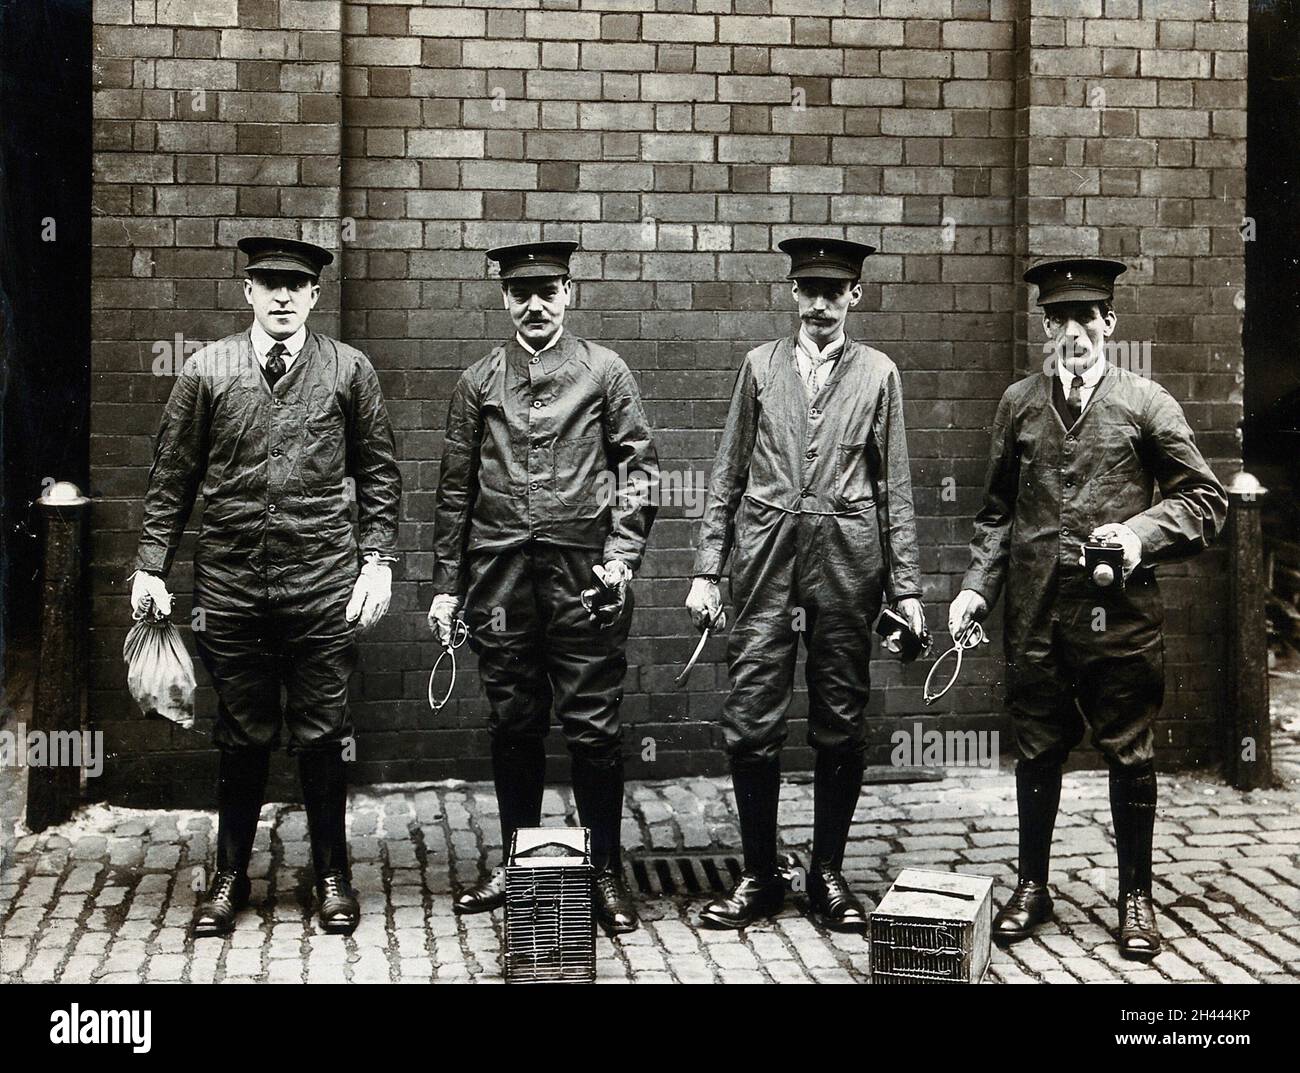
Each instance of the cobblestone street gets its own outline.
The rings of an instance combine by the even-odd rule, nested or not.
[[[212,850],[215,817],[203,812],[143,812],[92,805],[64,826],[17,839],[17,859],[0,884],[4,979],[30,981],[500,981],[501,915],[456,918],[447,894],[499,855],[494,796],[486,784],[374,787],[353,792],[350,813],[355,880],[362,897],[363,923],[350,939],[319,934],[312,913],[304,812],[297,806],[272,805],[264,809],[254,862],[254,903],[230,940],[187,941],[186,926]],[[1156,856],[1157,902],[1167,949],[1148,967],[1120,960],[1112,938],[1113,851],[1105,774],[1067,775],[1052,867],[1059,921],[1008,952],[995,951],[990,981],[1292,981],[1300,974],[1300,793],[1291,788],[1243,795],[1209,779],[1162,775]],[[738,935],[698,929],[693,921],[703,895],[644,897],[642,930],[618,941],[598,938],[598,976],[605,981],[844,982],[867,979],[867,943],[813,927],[793,903],[775,922]],[[1009,892],[1015,854],[1014,781],[1006,771],[988,776],[953,775],[941,782],[867,786],[858,809],[847,865],[849,879],[875,902],[904,865],[960,870],[994,876],[997,904]],[[720,779],[630,785],[626,841],[633,854],[656,850],[699,851],[739,844],[729,787]],[[787,780],[781,801],[785,847],[805,853],[811,832],[811,786]],[[574,822],[571,797],[565,787],[546,794],[546,823]],[[1294,764],[1293,745],[1282,747],[1279,766]]]

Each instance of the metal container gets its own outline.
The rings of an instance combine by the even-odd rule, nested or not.
[[[583,827],[521,828],[513,837],[505,873],[506,892],[504,977],[507,982],[589,982],[595,980],[595,924],[589,830]]]
[[[876,984],[905,983],[979,983],[991,957],[992,880],[988,877],[905,868],[870,917],[870,980]]]

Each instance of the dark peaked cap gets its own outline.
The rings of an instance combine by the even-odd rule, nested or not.
[[[270,236],[248,236],[237,241],[238,248],[248,256],[244,271],[285,271],[302,273],[314,278],[319,278],[322,269],[334,260],[333,254],[321,247],[307,242]]]
[[[862,264],[866,257],[875,252],[875,248],[869,245],[830,237],[800,237],[783,240],[777,247],[790,257],[791,265],[787,279],[796,279],[802,277],[814,277],[844,279],[855,279],[860,276]]]
[[[1037,304],[1042,306],[1054,303],[1112,301],[1115,279],[1127,270],[1127,266],[1119,261],[1102,258],[1081,257],[1052,259],[1040,262],[1026,271],[1023,278],[1027,282],[1038,286]]]
[[[486,256],[499,264],[501,280],[524,277],[543,277],[564,276],[570,274],[569,259],[579,244],[573,241],[551,241],[529,243],[500,247],[487,251]]]

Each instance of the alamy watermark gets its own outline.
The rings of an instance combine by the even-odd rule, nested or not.
[[[90,779],[102,774],[105,754],[103,731],[28,731],[21,722],[12,730],[0,730],[0,768],[43,767],[71,767],[83,769]]]
[[[1105,360],[1116,367],[1133,373],[1148,380],[1152,374],[1152,340],[1113,340],[1107,339],[1099,346]],[[1069,361],[1070,356],[1067,352],[1067,344],[1050,338],[1041,345],[1044,356],[1043,371],[1047,376],[1055,376],[1061,364]]]
[[[994,772],[998,766],[1000,754],[1000,736],[997,730],[953,730],[925,729],[919,721],[910,728],[903,728],[892,732],[890,740],[893,747],[890,756],[891,765],[897,767],[972,768]]]

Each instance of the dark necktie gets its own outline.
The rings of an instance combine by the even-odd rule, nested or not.
[[[1077,421],[1081,415],[1082,407],[1081,389],[1084,383],[1082,376],[1075,374],[1072,380],[1066,402],[1073,421]]]
[[[269,385],[273,388],[286,371],[283,355],[287,352],[287,348],[281,343],[276,342],[269,350],[264,372]]]

